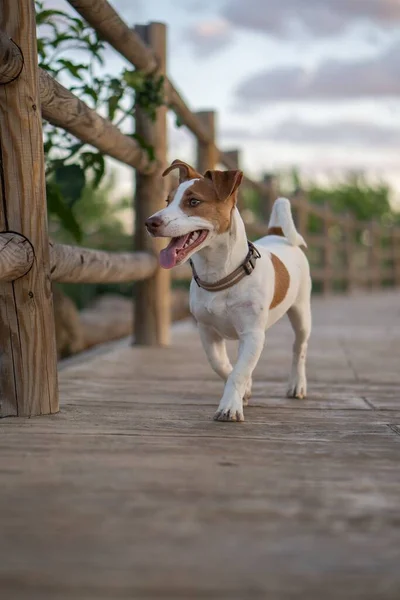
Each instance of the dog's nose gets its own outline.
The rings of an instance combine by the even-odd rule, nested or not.
[[[161,217],[157,216],[152,216],[147,219],[145,223],[146,227],[151,234],[156,234],[163,222]]]

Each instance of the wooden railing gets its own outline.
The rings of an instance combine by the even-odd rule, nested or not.
[[[1,132],[0,161],[0,416],[49,414],[58,411],[57,370],[51,282],[105,282],[136,281],[135,324],[135,343],[150,345],[168,345],[170,326],[170,272],[159,268],[155,256],[159,251],[161,242],[146,235],[143,225],[144,219],[164,205],[166,183],[160,175],[167,162],[167,105],[178,115],[180,122],[193,133],[197,141],[197,166],[201,171],[221,165],[233,169],[240,168],[238,151],[222,152],[217,148],[215,112],[192,112],[167,76],[166,25],[155,23],[130,29],[106,0],[68,0],[70,5],[116,50],[139,70],[148,75],[165,74],[165,106],[158,108],[155,122],[151,122],[138,105],[136,112],[136,130],[155,151],[156,159],[152,162],[139,144],[93,110],[48,74],[38,68],[34,0],[0,0],[0,128]],[[136,216],[135,252],[128,254],[109,253],[49,243],[47,227],[42,124],[41,117],[136,170],[135,208]],[[309,204],[303,195],[298,194],[292,198],[298,228],[307,238],[314,279],[326,293],[338,289],[351,290],[360,284],[375,288],[385,283],[400,284],[400,234],[398,229],[387,230],[374,223],[358,223],[349,216],[333,214],[328,206],[320,207]],[[245,176],[244,182],[260,194],[267,218],[274,192],[268,182],[256,182]],[[265,234],[267,224],[248,222],[249,237],[255,238]],[[190,279],[188,268],[184,266],[173,273],[175,279]],[[320,220],[315,234],[307,234],[310,218]]]

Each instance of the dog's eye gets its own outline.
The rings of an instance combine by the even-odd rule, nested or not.
[[[195,198],[190,198],[188,201],[190,207],[194,207],[198,206],[201,202],[201,201]]]
[[[168,206],[170,202],[169,198],[167,197],[165,201],[167,205]]]

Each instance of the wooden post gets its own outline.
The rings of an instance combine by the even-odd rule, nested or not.
[[[376,221],[371,221],[369,227],[369,236],[370,234],[369,244],[368,263],[370,288],[373,289],[379,288],[381,284],[381,247],[380,226]]]
[[[345,259],[346,263],[345,265],[347,288],[347,292],[350,293],[353,291],[356,286],[355,275],[353,269],[355,249],[354,238],[354,234],[355,230],[354,225],[354,216],[350,213],[346,213],[345,238],[344,242],[345,246]]]
[[[240,150],[230,150],[223,153],[229,160],[233,168],[240,170]],[[244,206],[244,200],[241,186],[238,191],[237,200],[237,206],[240,212],[247,207]]]
[[[304,238],[307,243],[308,221],[308,200],[303,189],[299,188],[295,192],[293,198],[293,202],[295,211],[296,219],[296,227],[298,231]]]
[[[261,197],[260,209],[262,220],[263,222],[268,223],[271,215],[272,207],[275,201],[279,195],[279,190],[278,188],[279,184],[278,180],[276,176],[272,174],[264,174],[263,179],[263,186],[264,192]]]
[[[218,152],[215,143],[216,132],[215,130],[216,120],[214,111],[201,111],[196,113],[196,115],[204,127],[209,133],[210,140],[208,144],[198,140],[197,147],[197,170],[203,174],[208,169],[215,169],[218,161]]]
[[[23,69],[16,80],[0,87],[0,163],[1,167],[0,206],[0,231],[16,231],[28,239],[34,250],[34,259],[32,267],[28,273],[12,283],[0,282],[0,391],[1,415],[27,416],[52,413],[59,411],[57,384],[57,360],[50,275],[42,127],[38,83],[35,12],[34,0],[0,0],[0,27],[21,49],[24,60]]]
[[[136,106],[136,132],[153,148],[160,167],[157,171],[149,175],[136,173],[136,186],[135,201],[136,221],[135,244],[136,250],[153,252],[158,256],[160,251],[165,245],[165,239],[161,238],[156,239],[150,238],[145,229],[145,219],[165,206],[166,190],[166,181],[162,178],[161,174],[166,165],[167,155],[167,135],[166,106],[158,108],[155,122],[151,121],[141,108]],[[154,275],[149,279],[139,283],[135,287],[136,292],[135,313],[135,343],[142,345],[169,345],[170,339],[170,272],[159,267]],[[157,75],[166,75],[166,25],[161,23],[151,23],[147,25],[139,25],[135,29],[145,43],[151,47],[158,59],[159,68]]]
[[[398,227],[394,227],[392,231],[392,246],[393,266],[394,286],[400,286],[400,230]]]
[[[323,290],[324,294],[328,294],[332,292],[333,288],[333,253],[334,249],[332,239],[330,235],[330,228],[333,215],[329,203],[324,203],[324,271]]]

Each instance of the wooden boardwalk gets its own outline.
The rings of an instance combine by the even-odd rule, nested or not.
[[[309,356],[309,400],[286,400],[284,393],[290,362],[291,332],[286,320],[272,329],[255,376],[254,394],[242,424],[212,422],[223,386],[208,367],[192,324],[175,327],[173,347],[162,350],[131,348],[123,342],[109,352],[66,366],[60,374],[62,412],[56,416],[27,419],[4,419],[0,424],[0,588],[3,600],[203,599],[330,600],[396,600],[400,597],[400,291],[314,301],[314,329]]]

